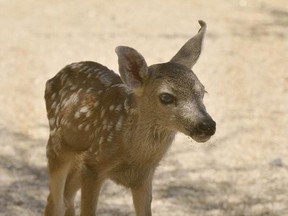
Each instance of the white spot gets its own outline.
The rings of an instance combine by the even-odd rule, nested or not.
[[[120,116],[116,124],[116,129],[117,131],[121,130],[124,118],[123,116]]]
[[[55,118],[54,117],[49,119],[49,125],[52,126],[50,127],[55,126]]]
[[[102,137],[100,137],[99,141],[99,145],[100,145],[104,142],[104,138]]]
[[[103,74],[100,78],[100,80],[102,83],[103,84],[106,86],[111,86],[112,82],[110,77],[106,74]]]
[[[89,87],[86,91],[86,93],[89,93],[93,91],[94,89],[90,87],[90,89]]]
[[[79,124],[78,127],[79,130],[83,129],[83,124]]]
[[[71,95],[69,99],[69,103],[71,103],[75,104],[79,101],[79,97],[78,97],[77,93],[75,93]]]
[[[55,109],[57,105],[57,102],[55,100],[51,106],[51,109]]]
[[[53,82],[49,81],[47,82],[46,83],[46,91],[50,92],[52,89],[52,83]]]
[[[68,75],[69,74],[63,73],[61,77],[61,79],[65,81],[67,79]]]
[[[82,63],[72,63],[70,66],[71,69],[77,69],[81,67],[82,65]]]
[[[67,79],[65,85],[69,87],[73,86],[74,84],[71,79]]]
[[[113,140],[113,133],[110,133],[107,138],[107,141],[110,142]]]
[[[97,162],[101,159],[99,159],[99,155],[98,151],[95,151],[94,154],[94,158]],[[100,147],[99,150],[100,151],[101,151]]]
[[[56,119],[56,127],[59,127],[60,123],[60,118],[58,116]]]
[[[93,73],[89,73],[87,77],[88,79],[91,78],[92,74]]]
[[[87,73],[89,68],[91,67],[87,66],[83,66],[85,67],[81,68],[81,72]]]
[[[69,65],[71,69],[75,69],[77,67],[77,63],[73,63]]]
[[[94,103],[94,107],[98,107],[99,105],[99,101],[97,101]]]
[[[90,67],[88,71],[94,75],[95,73],[95,68],[94,67]],[[97,70],[97,69],[96,68],[96,70]]]
[[[76,112],[74,116],[76,118],[80,118],[80,114],[81,116],[80,112]]]
[[[107,128],[108,132],[109,131],[113,128],[113,126],[110,122],[110,124],[108,124],[106,128]]]
[[[131,114],[132,114],[136,113],[136,109],[132,108],[129,110],[130,115]]]
[[[99,95],[103,93],[103,90],[98,90],[100,91],[97,91],[98,96]]]
[[[115,107],[114,105],[111,105],[109,108],[110,111],[113,111]]]
[[[53,93],[51,97],[53,101],[55,99],[56,95],[56,93]]]
[[[70,127],[71,125],[71,123],[67,120],[69,119],[66,119],[62,118],[60,122],[60,124],[66,127]]]
[[[70,89],[72,91],[76,90],[77,88],[77,86],[76,85],[72,85]]]
[[[94,126],[96,126],[98,122],[96,119],[93,123]]]
[[[93,112],[89,111],[86,113],[86,118],[90,117],[92,113]]]
[[[88,131],[90,129],[90,125],[89,124],[85,126],[85,131]]]
[[[103,73],[103,71],[97,70],[95,78],[96,77],[97,78],[101,77],[101,76]]]
[[[128,98],[126,98],[124,103],[124,107],[127,113],[128,112],[130,111],[130,107],[128,102]]]
[[[67,126],[68,124],[68,120],[63,118],[62,118],[60,122],[61,125]]]
[[[115,109],[115,111],[119,111],[120,112],[122,108],[122,104],[119,104]]]
[[[100,118],[102,119],[104,117],[106,110],[104,108],[101,112]]]
[[[50,136],[54,136],[56,133],[56,128],[54,128],[54,129],[50,131]]]
[[[61,104],[62,108],[63,107],[67,106],[67,101],[70,99],[65,98],[64,99]]]
[[[113,84],[111,87],[115,88],[113,87],[117,88],[118,86],[120,88],[124,88],[122,87],[126,88],[127,87],[123,84],[118,84],[120,83],[116,84]]]
[[[79,111],[80,113],[84,113],[88,112],[88,108],[89,107],[86,106],[82,107]]]
[[[60,109],[60,104],[58,104],[56,108],[55,113],[57,115]]]

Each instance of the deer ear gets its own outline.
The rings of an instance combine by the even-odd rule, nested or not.
[[[170,61],[171,62],[180,64],[185,66],[189,68],[192,68],[193,66],[197,61],[200,55],[202,48],[202,44],[206,30],[206,24],[204,21],[200,20],[198,21],[201,27],[198,33],[194,37],[187,41],[184,45],[178,52]]]
[[[148,69],[147,64],[145,60],[142,55],[132,48],[123,46],[118,46],[115,50],[118,56],[119,71],[122,79],[124,83],[133,89],[134,89],[138,88],[142,86],[143,82],[148,76]]]

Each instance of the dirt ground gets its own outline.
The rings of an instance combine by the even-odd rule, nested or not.
[[[127,45],[135,48],[143,54],[149,64],[168,61],[185,42],[199,30],[197,19],[204,19],[208,25],[204,50],[194,70],[209,92],[205,100],[208,111],[217,122],[217,133],[207,144],[199,144],[180,134],[158,169],[154,181],[153,216],[288,216],[288,56],[288,5],[286,0],[222,0],[208,1],[194,0],[124,1],[108,0],[64,1],[0,0],[0,45],[0,215],[7,216],[21,215],[27,216],[42,215],[48,192],[48,179],[46,169],[45,147],[48,135],[48,130],[43,97],[45,82],[65,65],[72,62],[83,60],[97,61],[117,71],[117,58],[113,48],[119,45]],[[102,190],[98,213],[103,216],[113,215],[117,216],[134,215],[131,197],[129,191],[108,181]]]

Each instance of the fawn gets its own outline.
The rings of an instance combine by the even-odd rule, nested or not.
[[[109,178],[115,182],[131,189],[136,216],[152,216],[151,210],[152,192],[152,180],[154,172],[159,162],[169,148],[177,131],[181,132],[191,137],[198,142],[205,142],[215,133],[216,124],[207,112],[203,102],[205,89],[191,69],[199,58],[206,29],[205,21],[198,21],[201,27],[198,33],[186,43],[170,61],[166,63],[152,65],[148,67],[142,55],[132,48],[121,46],[116,48],[121,78],[106,67],[94,62],[85,62],[73,63],[65,67],[53,78],[47,81],[45,95],[47,114],[49,120],[50,132],[47,148],[50,193],[45,211],[45,216],[68,216],[75,215],[74,200],[77,191],[81,188],[81,216],[96,215],[97,201],[102,183]]]

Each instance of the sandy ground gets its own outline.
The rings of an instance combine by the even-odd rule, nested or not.
[[[0,0],[0,45],[0,215],[6,216],[21,215],[42,215],[48,193],[45,150],[48,132],[43,95],[45,82],[65,65],[72,62],[83,60],[97,61],[117,71],[117,59],[113,49],[118,45],[128,45],[135,48],[143,54],[149,64],[168,61],[185,42],[200,29],[196,20],[203,19],[208,23],[208,29],[204,52],[194,70],[209,92],[205,100],[208,110],[217,122],[217,134],[207,144],[198,144],[182,135],[178,136],[169,153],[162,162],[156,173],[154,184],[153,216],[283,216],[288,215],[288,82],[288,5],[286,0],[222,0],[208,1],[194,0],[124,1],[108,0],[64,1]],[[103,188],[99,205],[99,215],[134,215],[130,193],[125,189],[108,182]]]

